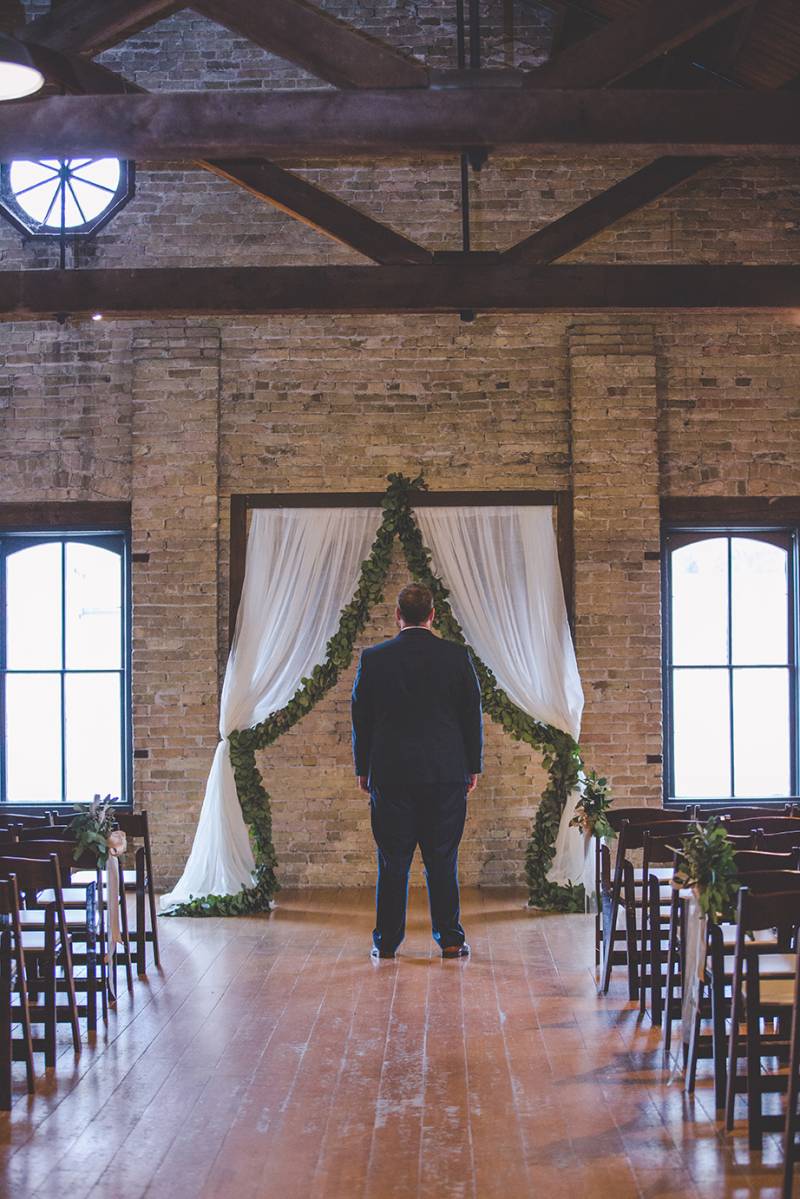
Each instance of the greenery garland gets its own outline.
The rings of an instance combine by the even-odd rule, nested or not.
[[[374,604],[381,602],[390,566],[394,538],[399,537],[412,576],[432,589],[436,611],[435,627],[442,636],[468,647],[480,681],[484,710],[512,736],[542,753],[549,780],[541,796],[526,853],[526,871],[530,905],[562,911],[584,911],[584,887],[560,886],[546,880],[555,852],[555,842],[566,799],[578,783],[583,766],[577,743],[568,733],[537,721],[517,707],[497,685],[494,675],[467,644],[448,602],[449,591],[431,569],[430,557],[412,511],[412,493],[428,488],[421,475],[414,479],[392,473],[382,502],[383,518],[352,599],[342,612],[338,629],[327,645],[325,661],[315,667],[286,706],[252,728],[232,733],[229,738],[231,759],[244,820],[250,829],[256,864],[254,886],[231,896],[198,897],[172,910],[169,915],[216,916],[239,915],[267,910],[279,887],[275,874],[276,858],[272,837],[271,802],[256,763],[255,752],[268,746],[304,717],[336,683],[351,661],[356,640],[365,627]]]

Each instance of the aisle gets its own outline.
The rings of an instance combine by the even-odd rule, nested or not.
[[[399,960],[375,964],[368,958],[371,892],[281,892],[279,908],[269,917],[232,920],[162,920],[164,973],[124,994],[105,1034],[71,1067],[66,1041],[56,1077],[44,1081],[30,1103],[20,1088],[11,1116],[0,1116],[3,1194],[132,1199],[146,1194],[161,1199],[392,1199],[528,1199],[754,1196],[775,1195],[779,1176],[748,1156],[745,1136],[727,1144],[707,1107],[710,1089],[702,1080],[693,1103],[660,1070],[659,1036],[625,1003],[619,983],[609,998],[597,998],[592,972],[593,924],[587,917],[541,916],[525,910],[523,892],[470,890],[464,894],[464,919],[474,958],[443,964],[428,934],[424,891],[413,891],[410,932]],[[778,1161],[775,1145],[767,1145],[764,1162]]]

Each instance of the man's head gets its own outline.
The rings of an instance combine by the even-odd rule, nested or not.
[[[433,597],[429,588],[423,584],[412,583],[403,587],[398,596],[397,602],[396,617],[401,628],[417,626],[430,628],[434,617]]]

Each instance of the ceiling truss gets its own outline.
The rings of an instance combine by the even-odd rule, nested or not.
[[[571,43],[567,36],[552,60],[535,71],[438,71],[300,0],[195,0],[190,6],[170,0],[70,0],[18,32],[32,45],[49,79],[66,94],[0,108],[0,157],[103,151],[152,161],[182,158],[223,177],[380,265],[376,268],[301,268],[319,272],[313,284],[325,293],[326,270],[362,271],[345,286],[349,307],[310,308],[297,268],[246,268],[230,273],[226,286],[255,306],[241,311],[458,311],[470,305],[481,311],[536,311],[550,308],[540,291],[544,277],[571,309],[621,306],[620,270],[639,271],[630,307],[766,307],[765,286],[774,286],[783,308],[797,285],[791,268],[568,268],[589,273],[555,274],[537,269],[557,260],[620,219],[667,193],[725,154],[748,152],[796,154],[800,148],[800,111],[796,95],[724,91],[631,93],[622,83],[658,69],[678,50],[720,28],[722,53],[735,56],[747,36],[754,0],[646,0],[634,11]],[[662,150],[662,157],[500,254],[437,255],[273,161],[271,156],[358,155],[531,148],[554,154],[576,145]],[[302,93],[147,95],[129,80],[91,61],[93,56],[187,6],[341,89]],[[57,271],[3,275],[10,302],[0,305],[4,318],[78,311]],[[103,294],[125,280],[142,304],[148,276],[153,279],[150,307],[121,308],[122,296],[87,306],[129,315],[160,310],[155,271],[80,271],[84,288],[92,277]],[[691,276],[672,276],[671,303],[658,303],[646,279],[666,270],[693,272],[695,304],[683,282]],[[172,271],[189,313],[193,286],[214,271]],[[401,287],[397,309],[387,306],[390,287]],[[229,289],[221,311],[237,311]],[[425,293],[410,307],[413,286]],[[722,293],[720,271],[732,271]]]

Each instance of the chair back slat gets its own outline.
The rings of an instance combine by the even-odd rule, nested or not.
[[[632,824],[644,823],[654,824],[660,821],[670,822],[678,820],[691,819],[691,809],[687,804],[684,808],[678,807],[673,809],[651,808],[642,806],[634,807],[613,807],[607,812],[607,817],[612,828],[618,832],[624,820]]]
[[[147,811],[137,812],[115,810],[115,818],[118,826],[129,838],[144,839],[149,840],[149,827]]]
[[[693,826],[693,822],[671,822],[665,826],[668,830],[664,833],[660,827],[645,829],[642,846],[644,853],[644,857],[648,865],[656,865],[671,864],[674,860],[675,854],[680,851],[682,841],[689,833]],[[629,848],[636,847],[629,844]]]
[[[747,932],[778,928],[796,927],[800,922],[800,872],[796,873],[793,880],[787,877],[788,872],[767,872],[758,879],[755,874],[748,877],[747,884],[741,887],[739,892],[737,921],[740,939]],[[780,889],[771,888],[769,883],[779,881]],[[763,881],[764,889],[758,884]],[[791,880],[792,887],[787,886]]]
[[[800,831],[800,818],[792,816],[771,816],[759,817],[726,821],[725,826],[730,833],[753,831],[757,829],[770,834],[785,832]]]
[[[62,871],[79,871],[96,870],[98,866],[97,858],[91,850],[84,850],[78,858],[75,857],[75,840],[53,837],[46,839],[37,837],[21,840],[17,846],[18,852],[37,858],[55,854],[58,858]]]
[[[670,821],[658,821],[652,826],[641,823],[622,822],[619,833],[618,853],[626,854],[632,850],[643,849],[647,838],[655,831],[659,837],[664,839],[675,838],[682,839],[690,830],[693,826],[693,822],[686,820],[674,820]]]
[[[759,832],[757,848],[772,852],[786,852],[794,850],[800,847],[800,830],[790,830],[779,832]]]
[[[24,850],[18,848],[18,856],[4,852],[0,853],[0,875],[7,877],[11,874],[16,876],[18,888],[21,892],[30,893],[53,889],[60,891],[61,880],[58,857],[55,853],[46,856],[30,858],[24,856]]]
[[[738,850],[734,853],[737,872],[740,877],[745,873],[775,871],[797,870],[798,864],[798,854],[791,852],[765,852],[755,849],[751,850]]]
[[[742,805],[719,805],[709,806],[698,804],[694,809],[696,817],[702,821],[711,816],[720,817],[724,816],[733,819],[748,819],[754,816],[776,817],[783,818],[792,815],[792,805],[787,803],[779,804],[766,804]]]
[[[68,830],[68,826],[53,825],[16,829],[19,840],[25,842],[40,840],[49,840],[70,841],[74,844],[74,837]]]

